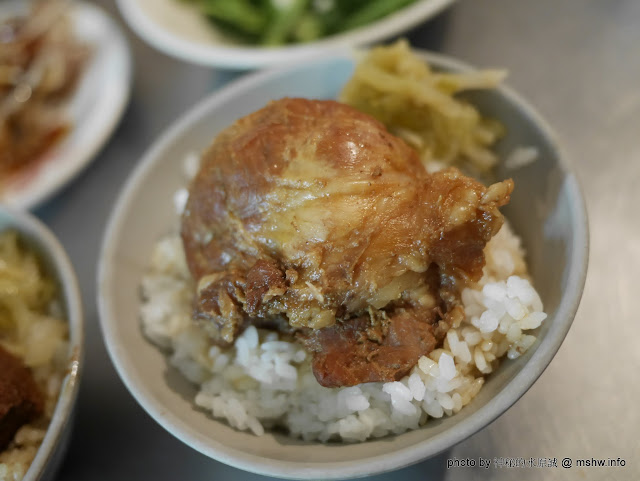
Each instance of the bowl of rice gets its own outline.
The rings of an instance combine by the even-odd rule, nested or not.
[[[102,327],[109,353],[124,383],[148,413],[168,431],[201,453],[236,467],[261,474],[295,479],[331,479],[370,475],[404,467],[440,453],[486,426],[520,398],[550,363],[568,331],[579,303],[586,275],[588,252],[588,227],[583,199],[575,178],[549,127],[523,99],[502,84],[502,71],[478,71],[450,58],[411,50],[402,42],[388,47],[328,57],[248,76],[207,98],[174,124],[150,149],[125,186],[114,209],[104,241],[98,276],[98,300]],[[484,267],[478,279],[458,292],[459,317],[451,321],[433,349],[392,380],[327,388],[316,372],[316,359],[305,343],[258,324],[242,328],[230,347],[212,341],[205,325],[193,321],[195,287],[180,236],[180,219],[189,208],[190,180],[197,175],[213,138],[233,122],[284,98],[336,99],[374,117],[416,151],[429,174],[450,176],[449,163],[488,183],[511,179],[516,187],[504,212],[505,223],[482,249]],[[506,180],[484,192],[483,199],[495,198],[510,185]],[[324,295],[308,282],[306,295],[321,302]]]
[[[78,393],[83,352],[83,321],[79,289],[73,268],[63,248],[47,227],[30,214],[0,206],[0,444],[0,480],[38,480],[53,479],[64,455],[70,437],[74,405]]]

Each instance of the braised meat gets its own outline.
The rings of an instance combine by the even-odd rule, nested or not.
[[[374,119],[338,102],[283,98],[244,118],[222,132],[204,155],[199,171],[190,187],[189,199],[182,220],[182,236],[189,268],[197,284],[195,316],[217,342],[229,345],[248,324],[274,325],[297,334],[314,353],[314,371],[321,384],[334,386],[397,379],[415,364],[420,355],[430,352],[440,339],[434,333],[447,331],[440,325],[456,303],[456,283],[479,279],[482,273],[484,244],[499,230],[503,219],[497,207],[507,203],[513,186],[510,180],[487,187],[451,168],[429,175],[413,150]]]
[[[33,420],[42,414],[44,403],[43,398],[34,380],[30,370],[23,364],[21,360],[6,351],[0,345],[0,452],[11,442],[17,430],[23,425]]]
[[[435,305],[406,300],[391,303],[380,310],[369,309],[367,315],[341,321],[322,329],[300,329],[295,335],[313,355],[312,368],[316,379],[325,387],[351,386],[366,382],[399,380],[409,373],[420,357],[430,352],[442,342],[450,326],[464,317],[464,312],[458,304],[458,296],[452,296],[451,284],[439,276],[439,270],[433,263],[425,275],[426,287],[432,298],[438,300]]]

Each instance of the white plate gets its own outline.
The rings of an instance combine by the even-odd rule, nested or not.
[[[18,208],[30,209],[45,201],[75,177],[95,156],[111,135],[123,113],[129,98],[131,79],[131,56],[125,37],[116,23],[104,12],[92,4],[78,2],[73,4],[72,15],[73,25],[77,38],[92,48],[91,56],[77,88],[70,99],[68,108],[73,128],[64,138],[45,153],[43,158],[10,181],[0,192],[0,201]],[[24,10],[25,3],[18,0],[12,0],[0,3],[0,17],[5,18]]]
[[[235,43],[221,33],[202,15],[194,4],[183,0],[116,0],[124,17],[133,29],[146,41],[163,52],[183,60],[207,66],[235,69],[246,69],[263,67],[279,63],[299,61],[324,51],[370,44],[397,35],[414,27],[432,17],[451,4],[455,0],[421,0],[366,26],[310,43],[279,47],[249,47]]]
[[[238,118],[264,106],[270,100],[284,97],[335,98],[353,71],[356,56],[348,52],[341,56],[318,58],[297,65],[246,76],[205,98],[158,137],[127,181],[113,209],[103,242],[98,273],[98,301],[101,325],[109,354],[122,380],[141,405],[163,427],[190,446],[208,456],[242,469],[272,476],[299,479],[334,479],[370,475],[412,464],[449,448],[485,426],[511,406],[535,381],[554,356],[570,326],[579,301],[585,279],[588,249],[586,212],[577,183],[548,126],[522,99],[504,86],[494,91],[479,91],[472,101],[487,115],[505,122],[508,131],[496,149],[502,159],[517,146],[535,146],[540,154],[537,161],[521,169],[508,171],[499,165],[497,178],[512,176],[517,187],[505,213],[527,248],[531,274],[550,316],[538,333],[541,342],[515,361],[503,361],[471,404],[454,416],[433,420],[418,430],[356,444],[302,442],[271,431],[260,437],[234,430],[228,425],[207,415],[194,405],[195,388],[170,365],[164,353],[144,338],[139,323],[139,285],[149,265],[150,252],[159,238],[176,229],[180,222],[173,205],[173,193],[185,184],[183,160],[187,154],[204,150],[218,132]],[[461,72],[469,68],[443,56],[427,55],[434,68]]]

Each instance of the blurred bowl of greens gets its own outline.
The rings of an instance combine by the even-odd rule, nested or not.
[[[454,0],[116,0],[121,12],[132,29],[147,42],[162,52],[185,61],[207,66],[230,69],[251,69],[300,60],[328,51],[366,45],[399,35],[419,25],[452,4]]]

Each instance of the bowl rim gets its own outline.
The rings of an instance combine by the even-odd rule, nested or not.
[[[204,66],[232,69],[251,69],[302,60],[327,50],[371,44],[416,27],[422,22],[436,15],[455,2],[457,0],[420,0],[370,24],[309,43],[278,47],[259,47],[225,44],[218,45],[202,43],[185,39],[178,34],[170,31],[150,18],[145,9],[141,7],[138,0],[116,0],[119,9],[129,26],[144,40],[157,49],[176,58]]]
[[[125,385],[145,410],[164,428],[186,444],[209,457],[241,469],[263,475],[294,479],[330,479],[355,477],[386,472],[408,466],[433,456],[464,440],[489,424],[511,407],[534,383],[550,363],[563,341],[574,319],[582,294],[587,272],[589,245],[586,205],[575,175],[550,126],[529,103],[509,87],[502,85],[495,90],[508,102],[515,105],[524,117],[534,124],[555,152],[559,168],[563,172],[572,210],[571,227],[574,236],[569,248],[567,287],[557,309],[556,319],[530,359],[491,401],[466,418],[465,422],[413,445],[373,458],[364,458],[357,461],[343,461],[330,463],[278,460],[239,451],[205,438],[154,401],[145,390],[133,382],[127,367],[119,357],[119,345],[112,318],[108,281],[112,274],[115,247],[113,240],[117,238],[123,222],[122,210],[130,204],[131,199],[147,172],[154,167],[155,161],[174,141],[211,110],[228,98],[250,90],[266,81],[307,67],[318,61],[343,60],[354,60],[359,53],[343,53],[336,55],[321,55],[298,64],[278,67],[248,75],[211,94],[186,112],[158,137],[145,153],[121,190],[109,219],[103,240],[98,268],[97,289],[100,323],[109,355]],[[434,66],[457,71],[465,71],[473,69],[470,65],[443,55],[412,49]]]
[[[63,246],[50,229],[40,220],[28,212],[4,205],[0,205],[0,215],[9,219],[6,229],[15,229],[39,250],[39,254],[49,265],[54,276],[62,291],[60,296],[66,310],[69,327],[69,357],[67,371],[62,383],[52,418],[47,427],[45,436],[23,479],[29,481],[39,479],[56,453],[58,444],[71,420],[71,415],[78,395],[81,376],[84,364],[84,341],[85,337],[83,307],[80,288],[73,266]]]

